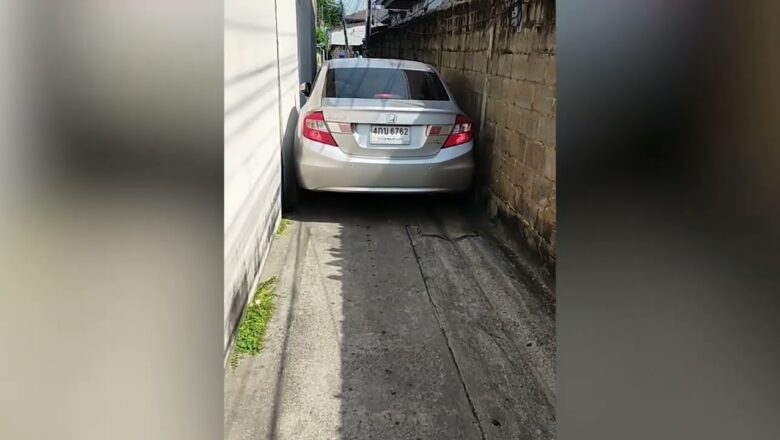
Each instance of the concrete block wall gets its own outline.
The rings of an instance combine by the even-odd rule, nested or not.
[[[556,131],[555,0],[519,0],[513,1],[465,0],[396,29],[381,30],[370,37],[369,56],[423,61],[436,67],[448,83],[460,105],[475,121],[478,132],[476,189],[479,198],[492,213],[502,219],[518,232],[518,237],[535,252],[546,270],[554,275],[556,252]]]

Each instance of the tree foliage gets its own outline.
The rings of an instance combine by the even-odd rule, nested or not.
[[[326,30],[320,27],[316,28],[316,33],[317,45],[321,47],[327,47],[328,45],[328,34]]]
[[[337,2],[336,0],[317,0],[317,5],[318,25],[316,31],[317,44],[321,47],[327,47],[328,43],[328,30],[342,25],[342,16],[343,12],[341,2]]]
[[[334,0],[317,0],[318,16],[323,27],[328,28],[338,27],[341,23],[342,13],[341,3]]]

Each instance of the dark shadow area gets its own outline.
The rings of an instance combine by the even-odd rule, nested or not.
[[[294,220],[304,222],[310,221],[321,222],[341,222],[350,220],[354,218],[367,224],[371,222],[389,222],[395,224],[416,224],[424,218],[428,218],[433,212],[433,208],[436,203],[446,202],[454,204],[468,203],[469,193],[443,194],[379,194],[357,193],[338,193],[310,191],[306,203],[301,205],[300,209],[289,217]]]
[[[474,235],[465,233],[454,239],[447,239],[447,229],[468,230],[469,195],[460,194],[424,195],[395,195],[312,193],[291,218],[310,228],[309,255],[319,252],[324,279],[306,281],[313,285],[328,285],[323,294],[339,306],[328,312],[334,315],[339,330],[340,422],[339,438],[425,439],[514,438],[553,438],[548,420],[554,412],[525,356],[518,347],[531,351],[544,344],[554,344],[554,333],[545,338],[519,340],[511,325],[488,307],[489,299],[463,296],[459,288],[449,291],[433,278],[452,279],[454,283],[462,283],[469,268],[450,266],[444,256],[439,267],[422,261],[413,239],[414,231],[427,231],[424,239],[447,246]],[[523,304],[542,315],[551,311],[525,292],[517,292],[520,297],[508,299]],[[467,326],[457,326],[452,318],[462,315],[474,321]],[[510,274],[514,282],[523,284],[522,273]],[[513,414],[518,405],[528,407],[525,414]],[[483,352],[471,350],[475,346],[491,347]],[[499,364],[480,355],[503,359]],[[480,366],[495,368],[494,372],[481,371]],[[275,417],[285,417],[276,410]]]
[[[281,186],[283,207],[283,211],[288,211],[292,207],[287,205],[296,203],[297,199],[297,194],[294,190],[297,184],[296,180],[294,161],[294,145],[299,113],[297,107],[292,107],[289,112],[286,126],[283,134],[281,148]]]
[[[407,225],[422,225],[430,220],[434,206],[442,201],[463,200],[462,196],[400,195],[313,193],[300,208],[294,219],[307,223],[336,223],[329,230],[338,231],[338,245],[329,247],[322,263],[329,267],[323,271],[329,279],[340,283],[339,295],[341,312],[340,375],[340,439],[371,438],[480,438],[444,338],[431,308],[406,230]]]

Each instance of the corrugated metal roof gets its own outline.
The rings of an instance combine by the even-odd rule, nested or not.
[[[347,22],[347,23],[364,22],[365,22],[366,18],[366,10],[361,10],[349,15],[348,15],[344,17]]]

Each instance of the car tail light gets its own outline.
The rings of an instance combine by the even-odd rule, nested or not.
[[[472,122],[469,118],[463,115],[458,115],[456,118],[455,123],[450,134],[446,140],[442,148],[452,147],[466,143],[473,139]]]
[[[318,142],[334,146],[337,146],[336,142],[329,130],[324,120],[324,116],[322,112],[313,112],[305,115],[303,122],[302,133],[305,138]]]

